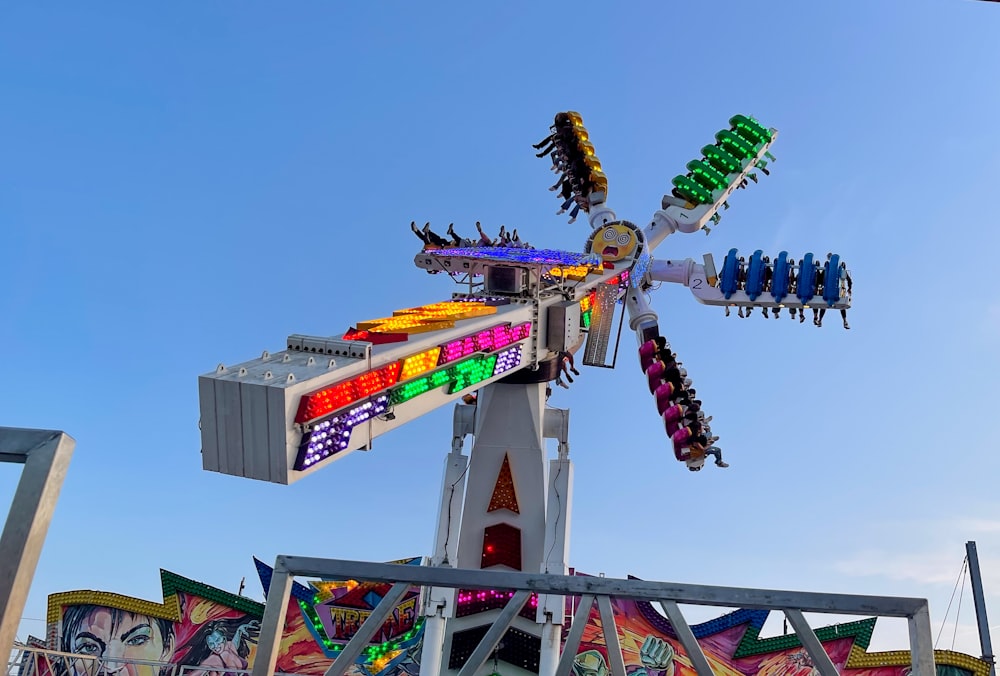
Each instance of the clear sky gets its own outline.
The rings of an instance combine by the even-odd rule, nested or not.
[[[615,372],[588,368],[569,392],[557,388],[551,404],[572,409],[571,455],[577,463],[571,561],[580,571],[684,582],[927,597],[938,633],[969,539],[978,541],[993,622],[1000,624],[1000,509],[996,379],[1000,371],[1000,310],[996,280],[1000,233],[992,203],[1000,167],[1000,5],[969,0],[785,1],[750,3],[494,3],[5,3],[0,10],[0,339],[4,351],[2,425],[66,430],[78,444],[31,591],[21,635],[43,635],[46,594],[86,587],[160,600],[159,567],[233,591],[246,575],[249,595],[261,598],[251,558],[290,554],[382,561],[430,552],[452,413],[443,408],[289,488],[201,470],[197,375],[281,348],[287,334],[337,335],[359,320],[448,297],[454,287],[415,268],[411,219],[471,234],[478,219],[493,231],[506,224],[537,246],[581,250],[589,228],[557,215],[548,166],[532,154],[558,110],[581,111],[610,181],[609,205],[640,224],[657,208],[671,178],[739,111],[779,129],[772,175],[738,194],[712,234],[673,235],[655,253],[663,259],[741,251],[840,253],[852,269],[856,297],[849,332],[832,316],[821,330],[787,320],[739,319],[696,303],[685,288],[665,284],[651,296],[662,327],[690,371],[731,467],[692,474],[673,459],[627,335]],[[971,600],[966,593],[955,648],[978,654]],[[905,648],[905,627],[886,621],[874,647]],[[20,467],[2,466],[0,498],[13,494]],[[939,647],[950,647],[954,607]]]

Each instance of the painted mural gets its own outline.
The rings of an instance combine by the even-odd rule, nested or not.
[[[34,676],[237,676],[252,667],[256,655],[264,604],[162,570],[163,603],[157,603],[106,592],[76,591],[49,595],[46,647],[77,656],[57,660]],[[388,584],[321,580],[293,586],[277,662],[278,673],[321,676],[390,588]],[[759,638],[768,611],[739,610],[691,627],[716,674],[727,676],[814,676],[817,672],[795,635]],[[647,602],[612,601],[617,631],[629,676],[692,676],[695,672],[669,622]],[[418,674],[423,625],[419,614],[421,591],[415,587],[400,601],[350,673],[355,676],[397,676]],[[815,630],[839,672],[848,676],[909,676],[909,650],[871,653],[867,650],[877,619],[870,618]],[[608,656],[597,606],[590,615],[574,665],[574,676],[609,676]],[[506,663],[537,671],[537,639],[512,627],[497,654],[499,674]],[[949,651],[935,651],[939,676],[989,676],[989,665],[974,657]],[[465,592],[459,594],[457,613],[464,616],[503,606],[509,592]],[[452,667],[462,662],[486,628],[457,635],[445,660]],[[271,567],[254,560],[265,592],[270,586]],[[395,562],[420,566],[420,557]],[[530,601],[522,615],[534,617]]]

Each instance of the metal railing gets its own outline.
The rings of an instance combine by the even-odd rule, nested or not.
[[[459,671],[459,676],[473,676],[489,658],[531,593],[579,597],[580,601],[554,673],[560,676],[569,674],[594,602],[599,607],[611,676],[625,676],[625,666],[613,617],[612,598],[659,603],[699,676],[713,676],[713,671],[678,604],[783,611],[820,675],[835,676],[839,673],[802,613],[820,613],[907,618],[909,629],[912,676],[936,676],[928,603],[926,599],[772,590],[685,584],[639,580],[431,567],[285,556],[278,556],[271,579],[252,676],[273,676],[294,575],[340,580],[348,579],[390,583],[394,585],[341,652],[324,676],[341,676],[355,662],[410,585],[441,588],[509,590],[515,592]]]
[[[166,662],[102,657],[91,655],[69,653],[21,645],[15,645],[9,661],[6,676],[109,676],[116,673],[159,676],[185,676],[196,673],[223,672],[228,675],[250,676],[252,672],[248,669],[225,668],[171,664]],[[283,672],[276,672],[276,676],[297,676]],[[123,667],[134,667],[127,670]]]

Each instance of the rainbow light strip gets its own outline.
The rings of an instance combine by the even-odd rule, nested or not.
[[[593,264],[593,255],[556,250],[540,249],[527,249],[511,247],[475,247],[471,248],[449,248],[423,252],[436,257],[459,257],[477,259],[487,259],[508,262],[518,262],[545,265],[572,266],[588,265]]]
[[[362,374],[350,380],[340,382],[314,392],[302,396],[295,419],[296,423],[302,424],[328,415],[387,389],[400,382],[415,378],[437,366],[450,363],[478,352],[493,352],[530,337],[532,325],[530,321],[513,326],[509,323],[500,324],[443,345],[412,355]],[[438,356],[434,357],[435,350]]]
[[[449,385],[448,394],[453,394],[476,385],[484,380],[503,374],[520,366],[523,354],[522,346],[517,344],[495,355],[476,355],[428,375],[392,389],[387,395],[381,395],[343,413],[313,425],[310,431],[304,434],[294,469],[303,470],[347,448],[353,428],[359,424],[386,412],[390,406],[402,403],[431,390]]]

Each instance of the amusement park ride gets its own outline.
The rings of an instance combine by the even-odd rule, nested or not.
[[[662,335],[646,295],[656,281],[686,285],[701,304],[799,312],[833,309],[845,312],[850,304],[850,275],[837,255],[819,261],[808,253],[797,262],[782,250],[772,261],[757,250],[746,260],[731,249],[718,271],[710,253],[702,261],[653,259],[653,252],[670,234],[698,232],[719,221],[731,195],[768,172],[776,131],[738,114],[673,182],[673,188],[643,227],[619,218],[607,203],[609,185],[578,113],[558,113],[549,137],[536,146],[540,157],[551,156],[564,211],[586,214],[590,227],[581,252],[533,249],[510,236],[464,240],[449,227],[450,243],[428,229],[414,229],[426,244],[413,260],[418,268],[459,282],[462,291],[445,300],[357,323],[340,337],[289,335],[285,349],[215,371],[199,378],[203,465],[206,470],[284,484],[292,483],[359,449],[369,450],[375,438],[444,405],[455,402],[451,452],[447,454],[432,566],[567,574],[573,477],[568,440],[568,411],[546,406],[548,385],[575,370],[574,354],[582,347],[581,365],[614,368],[624,322],[637,336],[640,362],[653,397],[648,413],[661,416],[676,458],[697,471],[710,453],[724,466],[690,378]],[[484,624],[484,614],[504,605],[486,605],[482,612],[456,616],[456,588],[434,587],[426,591],[422,673],[457,672],[476,644],[461,638]],[[517,616],[513,625],[541,646],[536,673],[555,673],[566,610],[563,596],[540,595],[529,619]],[[545,438],[557,439],[558,455],[549,461]],[[469,454],[464,453],[465,437],[474,438]]]

